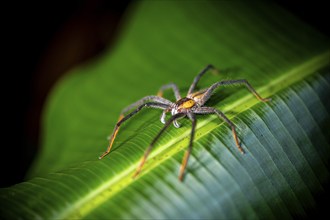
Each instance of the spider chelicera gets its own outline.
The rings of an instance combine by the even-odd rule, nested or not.
[[[225,80],[214,83],[210,87],[194,92],[196,86],[202,76],[209,70],[218,71],[211,65],[209,65],[201,71],[195,78],[189,89],[186,97],[182,98],[176,84],[172,83],[162,86],[156,96],[147,96],[143,98],[123,109],[117,123],[109,140],[109,144],[107,150],[98,158],[101,159],[110,153],[115,138],[122,123],[126,121],[145,107],[157,108],[163,110],[160,120],[165,125],[159,132],[146,150],[133,177],[134,178],[139,174],[148,156],[155,144],[162,134],[171,123],[178,129],[180,126],[177,120],[184,117],[188,117],[192,121],[192,126],[189,144],[182,161],[179,174],[179,180],[182,181],[184,173],[192,148],[196,125],[196,115],[215,114],[217,115],[231,127],[232,132],[235,143],[239,151],[244,155],[244,152],[237,137],[235,125],[226,117],[224,113],[219,110],[212,107],[204,106],[205,102],[210,98],[215,89],[221,86],[230,85],[243,85],[259,100],[263,102],[270,101],[270,98],[266,99],[261,97],[249,83],[246,79],[232,80]],[[176,102],[172,102],[162,97],[163,93],[165,89],[172,89],[176,98]],[[170,119],[166,121],[165,118],[167,112],[171,112],[172,115]],[[135,108],[135,110],[126,115],[124,114]]]

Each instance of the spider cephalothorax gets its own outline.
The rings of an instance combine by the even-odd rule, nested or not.
[[[220,111],[212,107],[204,106],[205,102],[209,99],[216,88],[226,85],[245,85],[252,94],[259,100],[265,102],[271,100],[262,98],[260,96],[248,82],[246,79],[234,80],[227,80],[216,82],[209,87],[200,91],[194,92],[196,86],[202,75],[203,75],[209,70],[215,70],[212,65],[209,65],[201,71],[195,78],[189,89],[186,97],[182,98],[176,85],[172,83],[162,86],[156,96],[147,96],[125,108],[122,112],[111,136],[110,136],[108,148],[99,158],[101,159],[110,152],[115,138],[122,123],[130,118],[145,107],[150,107],[164,110],[160,119],[164,126],[153,140],[147,149],[134,175],[134,177],[138,175],[154,145],[166,128],[172,123],[177,128],[181,127],[177,121],[179,118],[188,117],[192,122],[192,129],[191,129],[189,146],[184,155],[180,169],[179,179],[182,181],[185,168],[187,164],[192,148],[196,125],[196,114],[216,114],[228,124],[231,128],[236,145],[240,152],[244,153],[237,137],[235,125]],[[162,98],[163,91],[167,89],[172,89],[176,98],[176,102],[172,102],[166,99]],[[167,122],[165,118],[168,112],[171,112],[171,117]],[[134,110],[125,116],[126,113],[132,110],[133,108]]]

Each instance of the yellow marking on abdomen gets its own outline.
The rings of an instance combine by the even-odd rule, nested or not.
[[[188,109],[194,106],[195,105],[195,101],[191,99],[189,100],[188,100],[182,103],[181,106],[184,108]]]

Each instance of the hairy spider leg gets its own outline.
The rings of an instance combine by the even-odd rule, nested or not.
[[[145,103],[139,106],[133,111],[127,115],[125,117],[123,113],[121,114],[117,123],[109,140],[109,144],[107,150],[98,158],[101,159],[110,153],[114,140],[115,139],[118,132],[121,124],[130,118],[141,110],[145,107],[149,107],[161,109],[165,109],[168,108],[168,105],[166,104],[154,102],[147,102],[149,103]]]
[[[122,114],[120,114],[119,119],[118,119],[115,127],[112,134],[108,140],[109,142],[107,150],[98,158],[101,159],[109,153],[110,153],[113,143],[119,130],[120,125],[122,122],[123,117],[124,119],[124,115]]]
[[[169,106],[173,104],[172,102],[162,97],[157,96],[153,95],[149,96],[144,97],[128,106],[122,110],[121,114],[123,114],[123,115],[127,112],[149,101],[164,104],[169,105]]]
[[[179,89],[176,84],[172,83],[168,83],[170,84],[163,85],[159,90],[157,94],[157,96],[162,97],[163,95],[164,90],[171,89],[173,90],[176,100],[177,101],[181,99],[181,95],[180,94]]]
[[[143,98],[128,106],[124,109],[123,110],[121,114],[125,114],[124,113],[129,111],[134,108],[135,108],[140,105],[146,102],[146,101],[150,101],[160,103],[166,104],[170,106],[174,104],[170,101],[164,98],[159,96],[154,96],[154,95],[152,96],[147,96]],[[161,121],[165,120],[165,115],[163,116],[161,116]],[[166,112],[166,110],[164,110],[163,114],[167,113]]]
[[[144,104],[145,102],[150,101],[157,103],[164,104],[169,106],[173,104],[172,102],[168,100],[161,97],[155,96],[146,96],[132,104],[123,109],[121,113],[118,121],[116,125],[112,134],[109,139],[109,144],[106,152],[105,152],[98,158],[101,159],[109,153],[112,147],[112,145],[116,136],[118,132],[119,128],[118,123],[119,125],[123,122],[120,120],[125,120],[129,119],[124,117],[125,113]],[[129,118],[132,116],[133,116],[132,114]]]
[[[263,102],[266,102],[271,100],[271,98],[262,98],[256,91],[248,82],[248,81],[244,79],[240,79],[238,80],[226,80],[215,83],[208,88],[205,92],[200,98],[199,103],[201,106],[205,104],[205,103],[211,96],[214,90],[221,86],[232,85],[242,85],[246,86],[251,93],[259,100]]]
[[[133,176],[134,179],[138,174],[139,174],[149,155],[154,146],[154,145],[158,139],[159,139],[162,134],[169,126],[173,121],[177,119],[185,116],[187,114],[181,113],[177,113],[179,114],[174,115],[167,121],[163,127],[159,132],[155,138],[154,138],[149,146],[145,152],[141,160],[140,161],[139,165],[136,170],[136,171]]]
[[[185,152],[184,156],[182,160],[181,167],[180,165],[179,180],[182,181],[183,181],[184,173],[185,170],[192,150],[194,137],[195,133],[196,124],[197,124],[196,118],[194,114],[193,113],[189,113],[188,116],[192,122],[192,129],[191,129],[189,145],[186,151]]]
[[[217,114],[219,118],[220,118],[223,120],[231,127],[233,136],[234,139],[237,147],[242,154],[244,154],[244,151],[240,144],[240,143],[237,136],[236,129],[235,125],[226,117],[224,113],[214,108],[210,107],[199,107],[201,108],[197,108],[194,112],[196,114]]]
[[[190,87],[188,91],[187,96],[192,94],[200,79],[208,70],[212,70],[214,74],[215,73],[216,73],[220,72],[212,65],[211,64],[207,65],[194,79],[193,82]]]

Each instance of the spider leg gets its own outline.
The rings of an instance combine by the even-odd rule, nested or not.
[[[169,106],[173,105],[174,104],[170,101],[162,97],[158,96],[147,96],[143,98],[128,106],[122,110],[121,115],[122,115],[134,108],[135,108],[141,105],[147,101],[151,101],[153,102],[165,104]],[[161,117],[161,121],[164,120],[165,120],[165,115],[163,116],[166,112],[165,108]]]
[[[188,91],[187,96],[192,94],[197,84],[202,76],[209,70],[214,70],[212,71],[217,72],[217,68],[216,70],[215,67],[212,65],[210,64],[208,65],[195,77],[193,82],[190,87]]]
[[[163,91],[167,89],[171,89],[170,88],[173,90],[176,100],[182,99],[181,98],[181,96],[178,88],[176,84],[172,83],[168,83],[170,84],[163,85],[159,90],[157,94],[157,96],[162,97],[163,95]]]
[[[159,139],[162,134],[170,125],[175,119],[182,117],[186,114],[182,113],[179,113],[175,115],[174,115],[167,121],[163,127],[159,132],[155,138],[154,138],[149,146],[145,152],[144,155],[141,160],[138,167],[137,167],[136,171],[133,176],[134,179],[140,172],[144,164],[147,159],[147,158],[154,146],[154,145],[158,139]]]
[[[242,85],[246,86],[249,91],[259,100],[263,102],[266,102],[271,100],[271,98],[262,98],[256,91],[249,83],[247,80],[243,79],[238,79],[240,80],[226,80],[215,83],[209,87],[200,99],[199,104],[202,105],[210,98],[212,94],[215,89],[221,86],[232,85]]]
[[[164,98],[157,96],[151,95],[153,96],[146,96],[123,109],[121,113],[122,115],[131,110],[143,104],[148,101],[149,101],[162,104],[168,105],[169,106],[174,104],[170,101]]]
[[[189,145],[186,151],[185,152],[180,168],[179,176],[179,180],[182,181],[183,181],[184,172],[188,162],[188,160],[192,150],[194,136],[195,134],[196,122],[195,114],[191,113],[189,113],[188,116],[189,118],[192,122],[192,129],[191,129]]]
[[[148,102],[139,106],[133,111],[127,115],[125,117],[123,113],[122,113],[119,118],[118,122],[117,122],[112,134],[109,139],[109,144],[107,150],[98,158],[101,159],[110,153],[113,143],[119,130],[121,124],[130,118],[141,110],[145,107],[150,107],[155,108],[164,109],[168,108],[168,105],[161,103],[152,102]]]
[[[196,114],[216,114],[230,126],[232,130],[233,137],[235,141],[235,143],[239,151],[243,154],[244,154],[244,151],[241,146],[237,136],[236,130],[236,126],[226,117],[224,113],[214,108],[210,107],[201,107],[194,110],[195,115]]]

